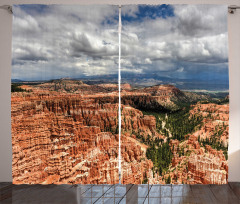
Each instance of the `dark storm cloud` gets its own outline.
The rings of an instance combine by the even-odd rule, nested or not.
[[[13,55],[13,59],[16,61],[14,62],[23,61],[47,61],[51,58],[51,54],[40,45],[38,44],[34,44],[34,46],[23,45],[19,45],[17,49],[15,49]]]

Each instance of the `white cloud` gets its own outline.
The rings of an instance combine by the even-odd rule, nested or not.
[[[182,68],[181,66],[178,70],[177,68],[177,72],[183,72],[184,70],[183,66]]]
[[[35,9],[14,6],[13,35],[13,78],[35,79],[39,76],[43,78],[64,77],[64,75],[80,76],[85,75],[111,74],[117,73],[118,53],[118,6],[67,6],[53,5],[44,8],[41,12]],[[219,5],[174,5],[174,12],[175,16],[165,18],[157,17],[154,19],[147,17],[137,20],[123,21],[122,44],[122,61],[123,71],[139,73],[145,73],[158,71],[165,72],[177,71],[179,75],[183,67],[177,64],[185,63],[206,64],[216,67],[216,63],[221,67],[226,66],[228,59],[228,54],[227,43],[228,39],[227,30],[227,7]],[[122,15],[133,19],[140,15],[140,11],[138,6],[131,5],[122,7]],[[32,74],[26,74],[28,70],[32,70]],[[184,67],[184,71],[190,70]]]
[[[12,78],[28,79],[47,78],[57,78],[66,76],[75,77],[79,77],[85,75],[96,75],[110,73],[117,73],[117,66],[115,63],[115,58],[118,58],[118,42],[117,27],[118,7],[114,6],[68,6],[52,5],[45,8],[40,12],[30,6],[25,8],[16,6],[14,8],[13,33],[13,71]],[[26,74],[26,70],[31,69],[31,74]]]
[[[175,64],[182,63],[198,63],[209,64],[210,67],[214,64],[225,64],[228,60],[227,11],[226,6],[216,5],[174,5],[174,10],[175,16],[167,18],[160,18],[152,19],[147,17],[140,21],[126,22],[125,23],[123,39],[122,43],[124,48],[124,58],[132,58],[133,66],[142,69],[141,65],[136,60],[136,56],[141,59],[148,59],[152,62],[151,66],[147,66],[145,72],[151,72],[157,70],[168,71],[176,70],[178,66]],[[129,43],[130,36],[135,34],[138,41],[133,41]],[[146,67],[143,61],[142,66]]]

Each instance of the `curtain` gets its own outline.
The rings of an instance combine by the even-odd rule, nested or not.
[[[228,56],[227,6],[223,5],[125,5],[120,8],[113,5],[15,5],[13,9],[12,68],[11,99],[12,143],[13,152],[12,165],[13,184],[117,184],[226,184],[228,177],[229,99]]]

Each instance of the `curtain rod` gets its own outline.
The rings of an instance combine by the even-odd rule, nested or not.
[[[228,11],[230,14],[234,14],[236,10],[236,9],[240,9],[240,6],[232,5],[228,7]]]
[[[230,14],[234,14],[236,10],[236,9],[240,9],[240,6],[232,5],[230,6],[228,6],[228,11]],[[12,7],[11,5],[2,5],[4,6],[0,6],[0,9],[5,9],[6,10],[11,14],[13,14]]]
[[[6,10],[11,14],[13,14],[12,7],[13,6],[7,5],[2,5],[4,6],[0,6],[0,9],[5,9]]]

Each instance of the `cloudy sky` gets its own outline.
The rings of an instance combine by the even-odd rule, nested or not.
[[[181,79],[216,80],[228,81],[228,44],[227,21],[227,6],[217,5],[161,5],[157,6],[131,5],[122,7],[122,71],[126,73],[133,73],[146,75],[150,74]],[[13,32],[13,55],[12,78],[26,80],[41,80],[65,77],[73,77],[78,78],[96,75],[117,74],[118,64],[118,6],[67,6],[53,5],[49,6],[39,5],[19,5],[14,7]]]

